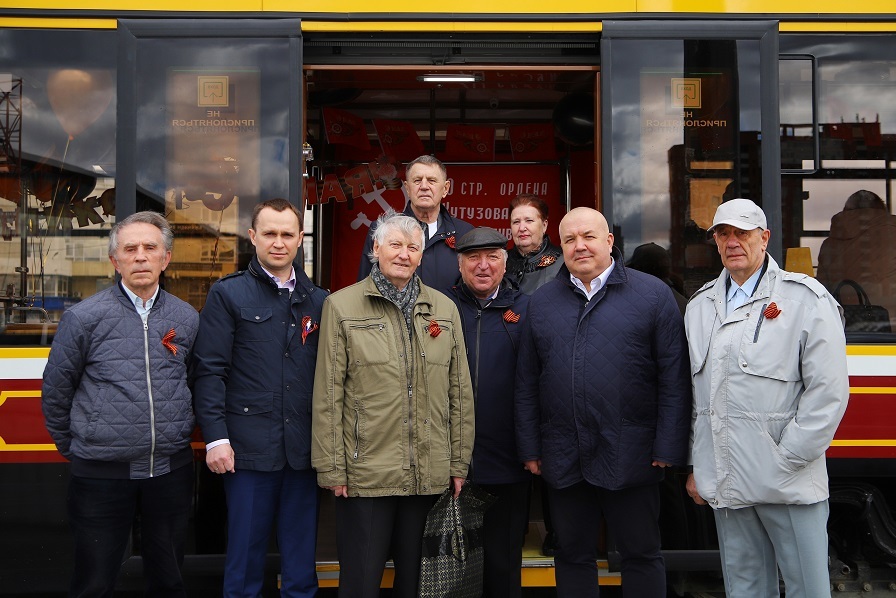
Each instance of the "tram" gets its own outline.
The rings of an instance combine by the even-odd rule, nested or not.
[[[304,268],[318,284],[335,290],[354,282],[366,229],[385,208],[403,208],[402,164],[425,152],[445,160],[453,189],[446,202],[455,216],[509,233],[507,203],[519,192],[537,193],[549,202],[552,234],[565,210],[578,206],[598,207],[606,216],[624,256],[646,242],[668,250],[673,280],[687,296],[722,270],[717,252],[705,235],[716,206],[728,197],[751,197],[769,216],[771,256],[787,268],[820,277],[827,267],[818,257],[843,239],[847,199],[863,190],[880,199],[879,210],[862,223],[883,230],[868,247],[850,246],[848,268],[826,282],[859,319],[847,330],[851,401],[828,455],[832,489],[830,526],[831,583],[839,595],[878,595],[896,588],[896,313],[896,218],[896,11],[882,0],[851,7],[828,0],[741,0],[737,2],[634,0],[478,3],[465,0],[444,6],[381,2],[161,0],[151,7],[133,0],[11,0],[0,8],[0,536],[0,595],[44,594],[65,589],[71,565],[65,503],[67,467],[44,428],[40,407],[41,377],[56,325],[65,308],[115,282],[107,256],[108,231],[116,219],[146,208],[165,213],[175,232],[174,256],[164,280],[166,289],[201,309],[210,284],[247,263],[252,249],[246,234],[253,205],[280,196],[305,208]],[[712,517],[688,502],[680,477],[672,475],[666,488],[662,516],[664,549],[673,592],[710,589],[721,585]],[[219,584],[225,546],[222,489],[202,465],[203,444],[197,436],[196,493],[186,569],[192,588]],[[522,578],[525,585],[553,585],[552,559],[540,554],[541,514],[534,508]],[[318,558],[322,586],[339,584],[333,546],[322,546]],[[601,584],[618,584],[612,538],[602,538]],[[122,587],[139,586],[139,541],[122,569]],[[325,503],[320,538],[330,537]],[[278,556],[272,544],[270,566],[276,572]]]

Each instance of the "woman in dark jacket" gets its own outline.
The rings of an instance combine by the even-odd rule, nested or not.
[[[511,231],[514,247],[508,251],[507,274],[516,279],[523,293],[530,295],[541,286],[555,277],[563,261],[561,249],[550,242],[546,232],[548,224],[548,205],[536,195],[522,194],[515,197],[510,204],[510,217]]]
[[[514,247],[508,251],[507,274],[518,282],[520,291],[526,295],[530,295],[547,282],[555,278],[563,262],[562,249],[550,243],[546,232],[548,224],[548,205],[536,195],[526,194],[519,194],[510,202],[510,215],[511,233]],[[542,553],[549,556],[553,554],[556,542],[548,507],[547,493],[541,491],[544,524],[546,529],[546,535],[542,544]],[[539,479],[535,482],[537,491],[542,486]]]

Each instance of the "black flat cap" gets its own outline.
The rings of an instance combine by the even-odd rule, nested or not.
[[[508,239],[496,230],[489,227],[477,227],[463,235],[456,243],[455,250],[460,253],[477,249],[494,248],[499,248],[506,249]]]

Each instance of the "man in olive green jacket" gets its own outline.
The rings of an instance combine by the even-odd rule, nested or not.
[[[313,399],[312,430],[312,465],[317,471],[319,485],[332,490],[336,497],[337,539],[341,569],[340,595],[378,596],[379,583],[391,543],[396,575],[393,596],[416,596],[422,535],[426,515],[438,496],[451,485],[456,495],[467,476],[474,440],[474,403],[461,323],[455,304],[446,296],[422,284],[414,274],[422,253],[422,230],[412,218],[389,214],[377,228],[373,254],[377,261],[369,277],[328,297],[323,307]]]

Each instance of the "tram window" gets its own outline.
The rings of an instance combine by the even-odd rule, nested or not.
[[[817,102],[822,166],[828,167],[828,161],[879,158],[886,156],[887,136],[896,133],[896,103],[891,100],[896,91],[896,49],[888,37],[871,34],[833,37],[825,35],[784,35],[780,39],[781,53],[813,55],[817,60],[818,86]],[[808,116],[805,87],[806,70],[800,61],[783,61],[781,68],[781,123],[801,121]],[[791,138],[782,139],[782,156],[788,157],[787,148],[796,148],[793,158],[811,159],[805,142],[811,135],[811,129],[800,128]]]
[[[115,31],[61,31],[0,29],[0,162],[0,307],[0,345],[48,344],[65,308],[111,284],[113,271],[107,256],[108,232],[115,215],[114,195],[116,110]]]
[[[201,310],[210,286],[221,277],[246,267],[255,251],[247,238],[254,206],[261,201],[277,197],[289,197],[289,143],[286,124],[290,118],[290,42],[288,38],[166,37],[142,30],[136,37],[136,183],[146,193],[147,203],[140,207],[164,211],[176,235],[172,261],[166,273],[166,289]],[[314,241],[311,218],[305,217],[309,245]],[[304,251],[306,261],[314,258],[313,249]]]
[[[782,168],[789,169],[812,169],[817,167],[813,158],[814,152],[814,140],[812,135],[813,119],[813,65],[811,59],[789,58],[779,61],[779,108],[781,132],[781,146]]]
[[[613,109],[612,158],[614,172],[613,225],[616,242],[627,256],[641,243],[653,242],[669,250],[673,275],[681,279],[684,293],[687,297],[720,272],[721,264],[717,249],[707,235],[716,208],[725,198],[748,197],[761,203],[761,142],[762,118],[760,105],[759,60],[760,48],[756,41],[703,39],[682,41],[651,40],[649,44],[640,41],[614,40],[610,88]]]
[[[890,320],[889,326],[871,325],[863,327],[866,334],[896,330],[896,218],[893,214],[893,166],[888,159],[896,148],[896,104],[891,100],[896,92],[896,48],[879,35],[871,34],[830,37],[826,35],[784,34],[780,39],[781,53],[813,55],[817,63],[817,102],[821,168],[814,172],[809,143],[811,128],[787,129],[785,115],[796,120],[807,114],[804,102],[802,110],[789,102],[784,90],[794,90],[800,86],[806,74],[793,63],[781,68],[782,159],[786,167],[789,160],[801,160],[806,174],[785,174],[782,179],[783,238],[785,247],[809,247],[815,276],[833,293],[842,282],[839,299],[846,306],[857,302],[856,294],[849,281],[856,283],[866,295],[868,303],[887,309]]]

